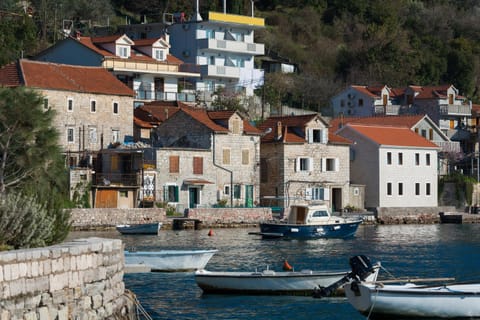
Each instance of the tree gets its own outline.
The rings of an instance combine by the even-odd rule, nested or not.
[[[6,228],[14,233],[7,239],[0,238],[0,242],[9,241],[3,244],[15,247],[22,246],[32,246],[56,243],[64,239],[68,234],[70,224],[69,219],[70,213],[63,209],[69,206],[67,176],[60,149],[57,143],[58,134],[52,126],[54,111],[43,109],[43,97],[33,91],[23,88],[0,88],[0,206],[2,210],[0,216],[2,223],[0,227],[0,234]],[[34,222],[40,226],[38,230],[30,226]],[[20,241],[18,237],[31,239],[26,242]],[[32,232],[31,236],[26,236],[25,231]],[[13,224],[21,227],[12,228]],[[18,203],[25,205],[14,205]]]

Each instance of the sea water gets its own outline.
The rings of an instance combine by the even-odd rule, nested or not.
[[[454,277],[458,281],[480,281],[480,224],[444,225],[361,225],[353,238],[344,240],[338,239],[295,240],[271,239],[267,240],[248,233],[258,229],[212,229],[213,235],[209,236],[210,230],[185,230],[181,231],[161,230],[159,236],[121,235],[115,231],[96,233],[81,232],[73,233],[72,237],[100,236],[110,238],[119,238],[124,241],[126,249],[133,248],[137,250],[180,249],[219,249],[208,263],[206,269],[218,271],[260,271],[267,268],[280,271],[285,260],[297,270],[307,269],[316,270],[349,270],[348,258],[360,254],[368,256],[372,262],[380,261],[383,267],[382,276],[421,278]],[[365,319],[343,298],[328,298],[316,299],[311,297],[226,295],[203,294],[196,284],[193,273],[151,273],[127,274],[124,278],[126,288],[134,292],[142,305],[153,319],[286,319],[290,320],[311,319]]]

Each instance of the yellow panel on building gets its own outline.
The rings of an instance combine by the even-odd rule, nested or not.
[[[209,21],[215,21],[231,23],[250,25],[262,27],[266,26],[263,18],[259,18],[240,15],[228,14],[221,13],[215,12],[209,12]]]

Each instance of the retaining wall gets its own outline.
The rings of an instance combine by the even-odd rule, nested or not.
[[[0,252],[0,319],[25,320],[57,320],[124,319],[135,319],[135,305],[132,299],[133,295],[125,291],[123,276],[124,258],[122,241],[118,240],[95,238],[77,240],[55,246],[31,249]]]
[[[71,210],[71,220],[73,228],[79,230],[83,230],[103,228],[113,227],[119,224],[133,224],[153,222],[164,222],[166,219],[166,211],[162,208],[131,208],[127,209],[115,208],[94,208],[84,209],[76,208]]]
[[[272,220],[272,213],[271,208],[259,207],[261,208],[191,208],[187,210],[186,217],[193,219],[199,219],[204,225],[213,226],[253,225],[265,220]]]
[[[439,216],[439,212],[453,212],[457,209],[454,207],[443,206],[445,207],[405,207],[377,208],[376,212],[377,214],[377,222],[383,224],[431,224],[440,222]]]

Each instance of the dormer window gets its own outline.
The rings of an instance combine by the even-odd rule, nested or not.
[[[127,46],[118,46],[117,49],[117,55],[123,58],[128,58],[129,47]]]
[[[154,58],[157,60],[161,61],[165,60],[164,50],[159,49],[155,49],[154,52]]]

